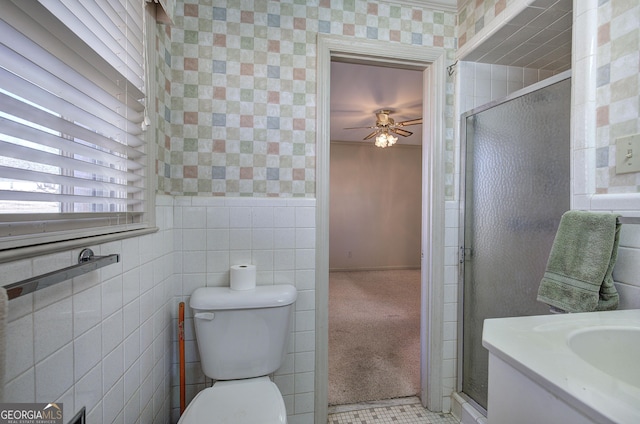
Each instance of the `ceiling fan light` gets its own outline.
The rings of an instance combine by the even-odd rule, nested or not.
[[[397,137],[387,133],[382,133],[376,137],[375,146],[383,148],[390,146],[391,146],[396,143],[397,139]]]

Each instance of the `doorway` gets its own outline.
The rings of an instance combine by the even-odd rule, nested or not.
[[[329,295],[329,406],[336,407],[418,396],[420,390],[420,290],[422,130],[423,70],[375,63],[354,63],[350,61],[332,60],[331,65],[330,101],[331,105]],[[378,148],[374,142],[381,131],[378,125],[381,118],[399,127],[390,127],[389,134],[398,138],[392,147]]]
[[[423,124],[425,131],[423,142],[422,249],[421,272],[421,398],[423,405],[433,411],[442,411],[442,339],[444,252],[444,139],[445,125],[444,118],[446,73],[444,49],[419,46],[401,45],[373,40],[361,40],[348,37],[320,34],[318,38],[317,154],[316,219],[317,237],[316,274],[316,313],[315,422],[326,422],[328,405],[327,399],[328,385],[328,284],[329,262],[329,199],[330,117],[330,66],[332,58],[339,57],[391,63],[409,63],[424,66],[425,89]]]

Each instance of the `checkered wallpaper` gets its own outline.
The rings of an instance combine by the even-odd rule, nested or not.
[[[619,193],[640,192],[640,173],[615,174],[615,146],[617,138],[640,133],[640,5],[637,1],[619,0],[599,0],[598,16],[597,79],[597,109],[596,122],[597,128],[596,149],[596,192],[601,193]]]
[[[170,151],[171,129],[171,56],[170,52],[171,44],[171,33],[172,27],[164,24],[158,24],[157,30],[156,51],[157,52],[155,72],[157,86],[156,89],[156,102],[157,124],[156,137],[157,147],[156,160],[157,192],[161,194],[170,194],[171,181],[170,162],[171,158]]]
[[[446,49],[448,59],[453,60],[455,48],[455,14],[364,0],[289,0],[277,1],[255,0],[186,0],[177,2],[174,26],[162,34],[158,42],[159,90],[163,91],[157,102],[158,116],[166,121],[158,131],[158,191],[168,194],[194,196],[308,197],[315,197],[316,125],[316,43],[318,33],[328,33],[407,44],[442,47]],[[447,92],[447,192],[453,197],[453,82],[451,78]]]
[[[161,26],[158,42],[158,95],[156,107],[159,115],[157,167],[158,191],[165,194],[206,196],[315,197],[315,107],[316,75],[315,50],[317,33],[328,33],[414,44],[445,47],[448,58],[453,61],[456,46],[454,14],[359,0],[285,1],[253,1],[188,0],[178,3],[174,27]],[[602,193],[635,192],[640,190],[640,176],[636,174],[615,175],[615,138],[640,132],[638,97],[640,90],[638,57],[639,5],[625,0],[601,0],[599,9],[598,38],[598,109],[597,192]],[[469,0],[460,10],[458,30],[460,47],[511,4],[513,0]],[[451,80],[447,86],[446,197],[454,199],[453,86]]]
[[[458,47],[462,47],[480,31],[516,0],[465,0],[464,5],[459,8],[457,37],[458,35]]]

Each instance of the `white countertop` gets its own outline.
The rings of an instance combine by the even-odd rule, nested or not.
[[[640,382],[636,385],[631,385],[610,376],[584,361],[571,350],[567,342],[568,335],[574,331],[588,327],[599,326],[626,326],[640,328],[640,310],[621,310],[617,311],[564,314],[523,317],[488,319],[484,321],[483,344],[489,351],[568,404],[601,422],[610,423],[640,423]],[[640,353],[637,366],[640,366]]]

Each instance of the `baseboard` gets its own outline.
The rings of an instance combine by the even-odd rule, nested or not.
[[[467,401],[463,396],[458,393],[453,393],[451,397],[451,413],[456,419],[460,421],[460,424],[488,424],[487,418],[484,413],[476,409],[473,404]]]

